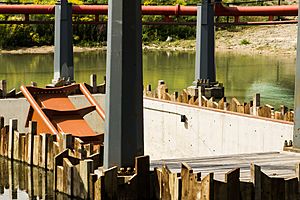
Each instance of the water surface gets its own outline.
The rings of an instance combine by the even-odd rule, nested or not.
[[[267,103],[277,107],[282,104],[292,107],[293,103],[294,84],[295,60],[294,58],[287,59],[280,56],[244,55],[239,55],[227,53],[217,53],[216,57],[217,75],[218,81],[224,83],[225,89],[225,95],[228,97],[236,97],[241,101],[249,101],[256,92],[261,93],[262,103]],[[155,88],[157,85],[157,81],[161,79],[165,80],[171,92],[178,91],[192,84],[194,78],[195,52],[167,52],[157,51],[155,52],[144,52],[143,60],[144,66],[144,84],[152,84]],[[18,88],[22,84],[30,84],[31,81],[36,81],[40,87],[51,82],[53,75],[53,54],[26,54],[14,55],[4,54],[0,56],[0,79],[4,79],[8,80],[8,86],[10,89],[14,87]],[[74,58],[75,74],[75,80],[78,82],[89,82],[89,74],[96,73],[98,77],[98,83],[102,82],[105,73],[106,53],[102,51],[96,52],[76,53]]]

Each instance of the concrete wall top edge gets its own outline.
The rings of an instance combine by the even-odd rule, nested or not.
[[[195,105],[185,104],[187,103],[174,102],[160,99],[148,97],[144,97],[144,99],[158,102],[166,103],[180,106],[185,107],[195,108],[196,109],[209,111],[214,112],[222,113],[230,115],[234,115],[254,119],[264,120],[265,121],[278,123],[290,125],[294,125],[294,123],[293,122],[289,122],[287,121],[274,119],[257,116],[250,115],[241,113],[234,112],[222,110],[217,109],[213,108],[201,107]],[[144,108],[148,108],[146,107],[144,106]]]

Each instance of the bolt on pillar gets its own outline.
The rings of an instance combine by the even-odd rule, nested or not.
[[[141,14],[141,0],[109,0],[108,26],[107,53],[107,63],[106,76],[107,80],[106,91],[106,113],[104,147],[104,169],[114,166],[123,167],[133,167],[135,158],[144,154],[143,123],[143,103],[142,50],[141,33],[142,29]]]

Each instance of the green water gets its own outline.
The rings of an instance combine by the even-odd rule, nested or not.
[[[282,104],[289,107],[293,107],[295,60],[294,58],[287,59],[280,56],[276,57],[264,56],[259,55],[251,56],[246,56],[224,53],[217,53],[216,57],[217,75],[218,81],[224,83],[225,89],[225,95],[228,97],[236,97],[241,101],[249,101],[255,92],[261,93],[262,103],[267,103],[277,107]],[[190,85],[194,78],[195,53],[191,52],[159,52],[145,52],[143,57],[144,69],[144,84],[150,84],[156,87],[158,80],[162,79],[166,81],[170,91],[180,90]],[[37,82],[39,86],[43,86],[48,83],[50,83],[53,76],[53,54],[30,54],[12,55],[4,54],[0,56],[1,69],[0,74],[0,79],[7,79],[9,89],[14,87],[18,88],[22,84],[30,84],[31,80]],[[99,83],[102,82],[105,72],[106,57],[105,52],[89,52],[85,53],[79,53],[75,54],[74,62],[75,70],[75,78],[77,82],[89,82],[89,75],[93,73],[97,74]]]

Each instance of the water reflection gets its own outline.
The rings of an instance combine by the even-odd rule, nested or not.
[[[236,97],[241,101],[249,101],[253,94],[257,92],[261,93],[262,103],[268,103],[277,107],[281,104],[291,107],[293,106],[294,83],[295,63],[295,58],[288,59],[280,57],[274,57],[258,55],[238,55],[230,53],[216,53],[217,79],[225,84],[225,95],[228,97]],[[151,52],[145,52],[143,57],[144,67],[144,84],[152,84],[155,88],[159,79],[164,79],[167,83],[170,91],[180,90],[190,85],[194,78],[195,52],[169,52],[153,51]],[[18,87],[22,84],[30,84],[30,81],[35,81],[41,86],[52,81],[53,73],[52,68],[53,58],[53,54],[39,55],[23,54],[21,55],[0,55],[0,79],[7,79],[9,88]],[[75,74],[75,78],[77,82],[89,82],[89,75],[96,72],[99,83],[105,74],[106,52],[100,52],[95,52],[77,53],[74,58]]]
[[[31,168],[27,165],[23,164],[19,162],[12,162],[6,159],[1,157],[0,160],[0,198],[5,199],[53,199],[53,172],[46,172],[42,169],[34,167],[35,168]]]

